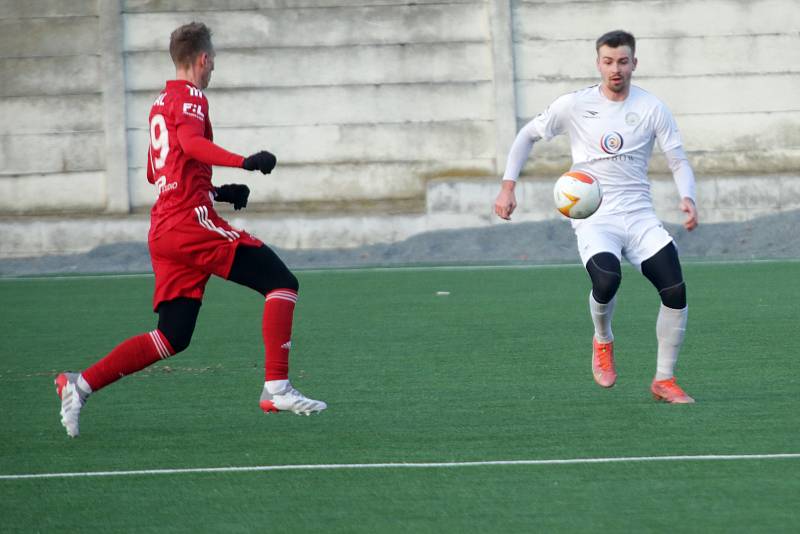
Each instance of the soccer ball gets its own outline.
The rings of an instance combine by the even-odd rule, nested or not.
[[[570,171],[561,176],[556,182],[554,189],[554,197],[556,208],[565,216],[574,219],[583,219],[592,215],[600,207],[602,200],[602,192],[598,181],[586,172]]]

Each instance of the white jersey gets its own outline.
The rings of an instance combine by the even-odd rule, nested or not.
[[[668,108],[657,98],[639,87],[631,85],[628,97],[623,101],[618,102],[607,99],[597,85],[558,97],[545,111],[524,126],[523,130],[533,140],[543,139],[548,140],[560,134],[569,134],[574,169],[586,171],[600,181],[603,192],[603,202],[597,214],[627,212],[645,208],[652,209],[652,200],[647,172],[654,143],[657,139],[662,152],[681,147],[682,143],[677,126]]]

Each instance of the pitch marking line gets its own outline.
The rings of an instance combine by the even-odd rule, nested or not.
[[[683,461],[720,461],[745,460],[800,459],[800,453],[787,453],[783,454],[715,455],[660,456],[644,457],[588,458],[537,460],[511,460],[455,462],[405,463],[325,464],[313,464],[199,468],[167,469],[156,469],[121,471],[73,472],[8,475],[0,475],[0,480],[43,479],[86,477],[133,476],[152,475],[212,473],[224,473],[282,471],[345,470],[372,469],[431,468],[447,468],[497,466],[526,466],[648,462]]]

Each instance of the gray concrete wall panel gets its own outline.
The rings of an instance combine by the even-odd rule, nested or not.
[[[7,214],[53,214],[95,212],[102,212],[105,206],[105,172],[78,172],[76,173],[54,173],[17,176],[4,176],[0,178],[0,211]],[[3,248],[14,236],[3,233],[1,241]]]
[[[121,0],[103,0],[99,5],[99,35],[102,53],[101,55],[103,112],[104,150],[106,156],[106,211],[115,213],[128,214],[131,209],[128,177],[126,109],[127,105],[123,46],[123,29],[121,13]]]
[[[0,20],[0,56],[5,58],[26,57],[88,55],[96,55],[99,49],[98,36],[98,17],[64,17],[56,18],[9,19]]]
[[[268,147],[285,163],[329,163],[431,161],[441,162],[443,166],[451,162],[460,164],[465,161],[484,162],[491,161],[494,155],[492,123],[487,121],[459,121],[434,123],[406,123],[375,125],[340,125],[301,126],[277,128],[229,128],[216,130],[215,139],[232,150],[240,152]],[[146,130],[129,131],[130,156],[131,166],[144,166],[149,142]],[[491,172],[490,168],[483,168],[484,172]]]
[[[0,123],[0,135],[84,131],[102,131],[102,99],[100,94],[81,94],[77,95],[0,98],[0,116],[4,118]]]
[[[635,77],[634,84],[650,92],[666,103],[674,115],[739,113],[752,112],[779,112],[800,110],[796,92],[800,87],[800,72],[772,74],[739,74],[734,77],[720,76],[695,76],[690,79],[679,77]],[[518,109],[521,117],[533,117],[547,107],[555,99],[551,95],[557,96],[594,84],[590,78],[579,82],[570,80],[518,82],[517,86],[520,93]]]
[[[10,18],[14,19],[27,18],[50,18],[74,16],[84,16],[97,15],[97,0],[3,0],[0,4],[0,19]]]
[[[715,36],[790,33],[797,31],[798,5],[794,0],[757,0],[744,2],[739,0],[705,0],[701,2],[664,0],[617,1],[587,2],[580,0],[566,0],[562,2],[523,1],[517,1],[515,21],[516,39],[550,39],[554,40],[585,39],[589,36],[597,37],[604,32],[615,29],[624,29],[636,35],[652,37]]]
[[[404,122],[431,122],[461,120],[493,120],[492,85],[482,82],[478,83],[428,85],[424,84],[337,86],[294,88],[251,89],[222,91],[208,90],[209,112],[215,128],[288,125],[369,124]],[[128,125],[145,128],[150,108],[158,93],[137,93],[130,96]]]
[[[432,0],[413,0],[413,2],[403,2],[403,0],[125,0],[123,4],[125,12],[135,13],[197,11],[228,11],[266,9],[306,8],[345,7],[360,7],[366,5],[378,6],[385,5],[396,5],[401,3],[426,4],[439,4],[443,3],[454,4],[483,4],[481,0]]]
[[[0,176],[13,175],[54,173],[63,173],[83,171],[105,170],[104,134],[100,132],[74,132],[67,135],[59,134],[0,135]]]
[[[212,90],[231,88],[299,87],[309,86],[409,83],[441,83],[485,81],[492,81],[492,60],[489,48],[483,43],[421,43],[423,44],[325,47],[298,47],[218,50],[217,61],[212,81]],[[158,91],[163,87],[164,81],[174,75],[174,67],[167,53],[161,51],[129,53],[125,59],[129,80],[128,89],[135,91],[145,90]]]
[[[216,46],[221,49],[296,46],[327,46],[440,42],[487,42],[489,33],[484,4],[434,4],[430,5],[409,5],[371,6],[301,9],[282,9],[240,12],[206,12],[129,14],[125,16],[125,49],[129,51],[154,50],[166,50],[171,32],[179,25],[194,20],[202,20],[212,29]]]
[[[341,209],[347,210],[356,207],[365,207],[364,203],[382,200],[414,200],[411,205],[423,206],[422,197],[425,191],[425,175],[435,174],[443,169],[437,162],[382,163],[373,164],[328,164],[324,165],[279,163],[279,169],[272,175],[253,178],[236,169],[221,169],[215,173],[215,179],[221,183],[246,181],[251,190],[250,201],[251,208],[262,204],[281,210],[289,209],[288,203],[297,204],[299,209],[312,203],[339,203]],[[132,202],[142,210],[150,207],[155,199],[155,189],[147,182],[144,168],[137,168],[130,171]]]
[[[0,230],[5,238],[0,241],[0,257],[23,257],[44,254],[62,254],[66,252],[86,252],[99,245],[133,241],[138,239],[140,235],[146,235],[149,227],[149,218],[142,217],[138,218],[129,217],[124,219],[116,218],[89,218],[85,219],[71,218],[54,219],[56,218],[36,219],[26,218],[18,220],[0,220]]]
[[[100,86],[99,65],[99,56],[82,55],[78,56],[0,59],[0,97],[19,96],[82,94],[97,92]]]
[[[639,61],[635,77],[696,76],[796,72],[800,71],[800,48],[797,35],[779,34],[673,37],[659,37],[637,36],[637,54]],[[555,78],[584,80],[589,79],[597,80],[594,49],[595,38],[560,40],[541,39],[521,41],[515,44],[516,64],[516,75],[518,80],[550,80]]]

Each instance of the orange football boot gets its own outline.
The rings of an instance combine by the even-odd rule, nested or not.
[[[593,336],[593,347],[592,368],[594,380],[601,386],[607,388],[614,386],[617,376],[614,364],[614,357],[613,342],[601,343]]]
[[[652,396],[655,400],[669,403],[684,404],[694,403],[696,401],[686,393],[676,382],[675,377],[663,380],[653,380],[651,387]]]

